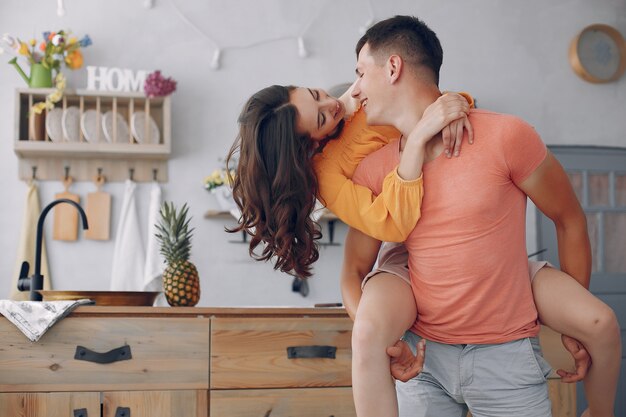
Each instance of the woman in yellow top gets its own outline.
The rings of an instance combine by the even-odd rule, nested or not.
[[[316,196],[345,223],[379,240],[402,242],[419,220],[422,192],[421,171],[425,142],[441,131],[449,154],[458,154],[464,128],[472,130],[465,117],[469,109],[468,100],[457,94],[445,94],[426,110],[420,123],[407,139],[399,167],[385,178],[382,193],[376,198],[369,189],[354,184],[350,179],[359,162],[367,155],[398,137],[398,132],[389,128],[367,127],[363,112],[357,109],[348,92],[338,99],[328,96],[323,90],[303,88],[272,86],[257,92],[245,105],[239,119],[240,131],[228,159],[239,151],[239,160],[233,185],[233,196],[242,213],[240,225],[234,231],[246,230],[251,236],[250,255],[259,260],[274,260],[276,269],[304,278],[310,276],[310,266],[319,258],[315,242],[321,235],[310,215],[314,208]],[[534,296],[542,322],[578,337],[591,352],[605,352],[593,363],[598,373],[606,376],[604,381],[584,381],[589,402],[598,404],[615,393],[619,360],[621,354],[619,329],[613,311],[583,289],[567,287],[569,295],[584,301],[589,321],[568,327],[563,313],[552,307],[572,278],[554,268],[541,268],[533,281]],[[415,299],[397,279],[380,279],[375,291],[367,284],[363,289],[367,302],[360,303],[360,287],[346,283],[344,272],[342,291],[346,307],[355,324],[353,335],[353,358],[362,357],[368,346],[392,346],[416,318]],[[353,389],[358,415],[394,415],[395,398],[385,386],[393,388],[389,374],[389,358],[385,355],[386,364],[353,360]],[[564,336],[564,343],[577,362],[576,373],[558,371],[564,381],[572,382],[583,378],[590,363],[589,355],[582,344]],[[422,345],[421,355],[416,362],[408,361],[406,373],[401,360],[392,360],[393,376],[403,379],[415,375],[424,354]],[[369,328],[367,334],[380,339],[363,341],[356,329]],[[359,317],[378,318],[371,322],[359,325]],[[258,256],[252,251],[264,242],[262,253]],[[384,275],[407,279],[399,272]],[[363,280],[364,272],[354,279]]]
[[[250,98],[239,118],[239,136],[229,154],[228,161],[239,151],[239,161],[233,181],[233,196],[242,213],[240,226],[232,231],[246,230],[251,236],[250,254],[258,260],[273,260],[277,269],[302,278],[310,277],[310,267],[318,258],[318,251],[314,241],[322,236],[310,216],[314,209],[316,197],[344,222],[380,240],[403,242],[418,221],[423,190],[421,172],[425,142],[440,131],[447,132],[448,143],[455,137],[455,152],[459,150],[464,125],[471,129],[466,117],[470,107],[465,97],[454,93],[445,95],[431,106],[431,112],[407,139],[407,148],[397,169],[385,179],[382,193],[377,199],[368,188],[354,184],[350,179],[359,162],[368,154],[399,138],[398,130],[388,127],[368,127],[363,112],[356,109],[356,103],[348,91],[337,100],[319,89],[273,86],[260,91]],[[265,245],[260,256],[252,252],[262,241]]]
[[[356,185],[350,179],[361,159],[400,136],[395,129],[387,127],[373,128],[367,126],[363,110],[358,112],[348,90],[339,100],[329,96],[323,90],[303,88],[273,86],[257,92],[244,107],[239,119],[240,133],[226,161],[231,160],[234,153],[239,151],[239,161],[233,181],[233,196],[241,212],[240,226],[232,231],[244,230],[251,235],[250,256],[260,260],[274,260],[276,269],[304,278],[310,276],[310,266],[319,257],[315,242],[321,235],[311,216],[317,195],[323,204],[349,225],[382,240],[403,242],[419,219],[423,191],[421,173],[425,142],[444,129],[448,143],[455,137],[461,140],[464,126],[472,130],[466,118],[470,105],[463,96],[456,94],[445,95],[432,105],[420,124],[409,136],[401,161],[396,170],[385,178],[382,193],[376,198],[368,188]],[[394,311],[414,316],[415,302],[411,291],[390,279],[373,294],[398,300],[400,305],[387,305],[383,317],[391,317]],[[367,398],[365,382],[377,384],[378,374],[373,375],[353,382],[357,410],[370,408],[367,403],[359,403],[358,398]],[[388,340],[385,332],[381,331],[381,344],[392,345],[411,324],[401,320],[392,320],[386,330],[393,329],[394,339]],[[353,373],[358,367],[362,374],[368,375],[369,366],[360,367],[353,362]],[[383,404],[396,400],[393,390],[383,400]],[[388,358],[383,350],[386,360],[386,380],[391,381]],[[260,256],[252,252],[260,243],[265,243]],[[371,303],[372,308],[380,309],[379,303]],[[460,147],[458,142],[454,147],[457,153]],[[382,398],[369,396],[370,401]],[[368,304],[364,303],[361,309],[366,310]]]

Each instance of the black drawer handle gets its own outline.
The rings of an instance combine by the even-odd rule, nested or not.
[[[336,359],[336,352],[337,348],[333,346],[325,346],[313,345],[311,346],[300,346],[288,347],[287,350],[288,359],[309,358],[323,358]]]
[[[81,408],[83,409],[77,409],[73,410],[73,417],[88,417],[88,413],[86,408]]]
[[[268,410],[264,416],[265,417],[269,417],[271,416],[271,412],[274,410],[271,409],[269,410]],[[334,415],[330,415],[332,416],[328,416],[330,417],[334,417]]]
[[[115,415],[115,417],[129,417],[131,416],[130,412],[130,408],[126,407],[117,407]]]
[[[105,364],[132,359],[132,353],[129,345],[125,345],[123,346],[104,353],[95,352],[82,346],[77,346],[74,359],[87,361],[101,364]]]

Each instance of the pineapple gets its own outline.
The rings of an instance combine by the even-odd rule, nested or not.
[[[170,306],[193,306],[198,303],[200,296],[199,277],[195,265],[189,261],[191,245],[191,240],[193,229],[189,230],[188,208],[186,203],[178,212],[172,203],[164,202],[160,210],[161,220],[156,226],[158,230],[156,236],[161,245],[160,253],[164,256],[167,266],[163,274],[163,285],[166,298]]]

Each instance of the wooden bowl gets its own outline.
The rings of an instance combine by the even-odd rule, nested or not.
[[[96,305],[101,306],[152,306],[156,298],[160,292],[124,291],[65,291],[43,290],[37,290],[42,296],[44,301],[70,300],[87,299],[94,301]]]

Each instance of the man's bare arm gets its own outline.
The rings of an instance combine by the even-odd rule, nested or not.
[[[553,221],[556,227],[560,266],[562,270],[572,276],[585,288],[589,287],[591,268],[591,252],[585,215],[572,188],[567,175],[561,165],[549,151],[546,158],[533,173],[518,186],[522,189],[542,212]]]
[[[591,263],[591,253],[586,224],[586,218],[571,186],[567,175],[559,163],[549,151],[546,158],[534,172],[524,181],[519,186],[533,201],[540,210],[553,221],[556,227],[560,265],[562,270],[570,275],[585,288],[589,286]],[[591,363],[591,359],[587,350],[579,341],[566,335],[562,335],[562,343],[575,360],[575,372],[557,371],[563,382],[574,382],[584,379]]]

